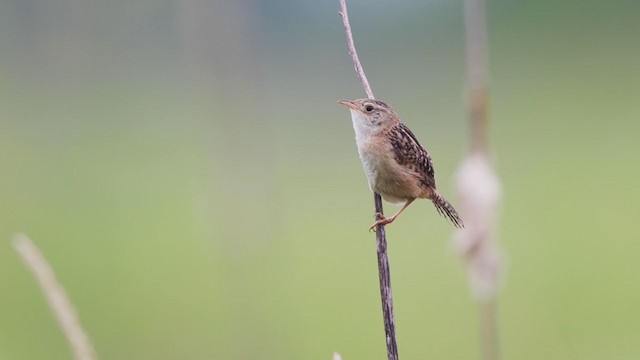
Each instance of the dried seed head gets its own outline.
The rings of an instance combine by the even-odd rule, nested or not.
[[[500,273],[502,255],[494,239],[493,228],[498,206],[501,196],[501,188],[500,183],[486,155],[481,153],[472,153],[464,160],[457,173],[457,182],[460,206],[460,213],[465,222],[465,228],[457,231],[453,239],[453,246],[463,259],[466,265],[473,293],[478,300],[489,300],[495,296],[499,287]]]

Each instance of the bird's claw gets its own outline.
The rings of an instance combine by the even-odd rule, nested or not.
[[[379,225],[385,225],[390,223],[394,220],[391,220],[385,217],[382,213],[378,212],[375,215],[378,220],[369,228],[370,233],[372,231],[376,232],[375,228]]]

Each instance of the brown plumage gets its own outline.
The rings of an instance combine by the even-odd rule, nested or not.
[[[383,218],[372,225],[372,229],[379,224],[387,224],[393,222],[402,211],[418,198],[424,198],[432,200],[438,212],[449,219],[456,227],[463,227],[463,223],[453,206],[436,190],[435,172],[430,155],[421,145],[411,130],[402,123],[393,109],[386,103],[378,100],[366,99],[359,99],[354,101],[341,100],[340,103],[350,108],[359,154],[372,191],[380,194],[386,201],[404,204],[402,208],[390,218]]]

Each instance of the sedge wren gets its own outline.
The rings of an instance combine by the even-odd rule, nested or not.
[[[373,224],[370,229],[374,229],[377,225],[392,223],[416,198],[425,198],[431,200],[440,214],[446,216],[456,227],[463,228],[463,223],[453,206],[441,195],[436,190],[436,186],[434,170],[430,155],[420,144],[410,129],[401,122],[396,112],[386,102],[370,99],[359,99],[354,101],[340,100],[339,103],[350,108],[358,152],[371,190],[379,194],[388,202],[403,205],[397,213],[387,219],[381,214],[377,214],[380,219]]]

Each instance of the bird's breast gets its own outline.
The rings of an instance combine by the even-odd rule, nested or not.
[[[373,141],[362,141],[358,142],[358,152],[366,175],[368,179],[369,185],[372,191],[379,193],[388,201],[393,202],[400,202],[406,199],[417,197],[417,189],[416,178],[410,170],[400,165],[396,160],[390,143],[382,138],[373,139]]]
[[[398,165],[394,157],[389,145],[382,141],[370,141],[359,144],[358,149],[360,158],[371,188],[374,191],[379,192],[384,185],[395,180],[398,176]]]
[[[390,157],[391,153],[386,145],[379,141],[365,141],[358,143],[358,151],[364,169],[370,183],[375,183],[380,174],[388,173],[392,170],[394,159]]]

